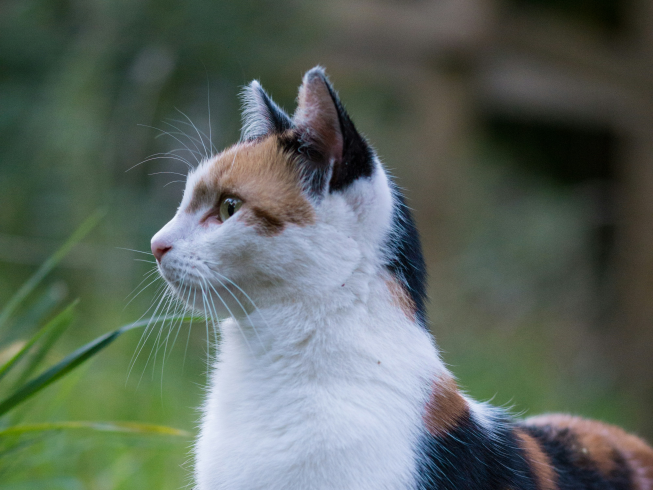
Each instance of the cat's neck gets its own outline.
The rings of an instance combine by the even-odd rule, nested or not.
[[[198,480],[230,482],[229,488],[297,488],[297,482],[312,481],[310,488],[408,488],[415,469],[415,448],[424,424],[423,418],[434,380],[446,372],[427,331],[418,325],[386,276],[381,274],[368,281],[368,289],[347,293],[346,286],[331,295],[309,302],[302,294],[295,299],[267,306],[250,315],[250,320],[225,321],[220,353],[205,410],[201,436],[197,448]],[[247,474],[250,479],[241,481],[241,474]],[[211,470],[220,467],[220,475]]]
[[[372,275],[365,271],[360,271],[335,288],[319,291],[295,290],[292,294],[276,293],[271,299],[257,300],[258,307],[224,322],[222,326],[222,346],[239,356],[239,363],[248,359],[256,363],[275,362],[280,358],[305,358],[306,366],[316,363],[333,361],[328,357],[335,353],[350,355],[342,362],[361,363],[366,355],[379,358],[376,362],[401,356],[393,348],[398,345],[413,344],[412,348],[430,358],[438,359],[435,367],[437,375],[444,371],[444,367],[438,358],[432,337],[423,326],[419,325],[410,300],[394,277],[385,270]],[[223,351],[220,362],[227,362],[229,354]],[[429,369],[430,362],[424,369]]]

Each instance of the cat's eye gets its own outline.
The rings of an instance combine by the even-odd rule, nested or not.
[[[222,200],[220,205],[219,210],[220,219],[224,222],[232,216],[239,210],[243,203],[240,199],[233,197],[227,197]]]

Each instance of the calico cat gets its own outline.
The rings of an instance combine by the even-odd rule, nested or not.
[[[612,426],[567,415],[550,415],[517,421],[500,409],[473,401],[460,392],[441,359],[427,327],[425,266],[416,227],[402,196],[369,145],[354,126],[321,67],[316,67],[304,75],[295,114],[289,118],[254,80],[244,91],[244,127],[241,142],[200,164],[189,176],[178,212],[152,239],[152,249],[163,277],[189,308],[229,318],[221,323],[220,353],[213,370],[195,451],[195,477],[197,490],[482,490],[653,490],[653,450],[638,438]]]

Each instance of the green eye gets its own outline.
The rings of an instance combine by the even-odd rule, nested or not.
[[[220,219],[224,222],[232,216],[239,210],[243,203],[240,199],[233,197],[227,197],[221,202],[219,210]]]

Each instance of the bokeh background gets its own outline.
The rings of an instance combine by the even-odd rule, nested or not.
[[[421,229],[430,273],[430,321],[444,358],[469,394],[527,415],[549,411],[573,412],[615,423],[653,439],[653,3],[648,0],[344,0],[331,1],[3,0],[0,4],[0,306],[80,222],[100,206],[109,210],[101,225],[67,257],[41,288],[53,305],[80,297],[80,318],[52,352],[53,360],[96,336],[143,315],[153,300],[156,283],[128,302],[127,297],[153,265],[135,250],[148,251],[150,237],[171,217],[181,197],[183,175],[187,166],[173,159],[147,159],[154,154],[194,148],[198,136],[189,119],[220,148],[238,140],[240,122],[238,92],[251,79],[258,78],[279,104],[291,112],[302,73],[316,64],[324,65],[358,127],[370,140],[407,195]],[[134,420],[178,427],[194,433],[206,375],[207,336],[203,326],[193,328],[186,351],[184,334],[165,362],[147,363],[147,351],[139,357],[129,378],[127,371],[139,339],[137,332],[123,337],[88,365],[21,410],[24,420]],[[17,453],[0,480],[0,488],[103,489],[182,488],[189,484],[191,439],[55,434]],[[29,334],[29,303],[1,338],[6,344]],[[191,151],[174,153],[191,160]]]

